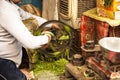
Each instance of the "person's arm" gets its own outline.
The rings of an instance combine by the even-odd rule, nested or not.
[[[0,21],[1,27],[2,25],[4,29],[5,29],[12,35],[20,42],[26,47],[28,48],[32,48],[32,49],[41,47],[43,45],[48,43],[49,41],[48,37],[47,35],[33,36],[26,27],[21,20],[21,19],[18,12],[17,11],[17,10],[10,6],[5,7],[4,9],[0,10]]]

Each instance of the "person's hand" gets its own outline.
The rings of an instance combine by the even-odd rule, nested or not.
[[[49,47],[49,43],[47,44],[42,45],[42,47],[40,49],[44,50]]]
[[[49,39],[50,42],[51,39],[54,35],[52,32],[48,31],[44,31],[40,34],[43,35],[47,35]]]
[[[47,48],[49,45],[51,39],[54,35],[52,32],[48,31],[44,31],[40,34],[43,35],[47,35],[48,37],[48,44],[46,44],[42,45],[41,49],[43,49],[43,50]]]
[[[43,35],[50,35],[52,38],[54,35],[52,32],[48,31],[44,31],[40,33]]]

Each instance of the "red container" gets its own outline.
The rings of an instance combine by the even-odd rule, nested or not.
[[[80,27],[80,33],[81,45],[85,45],[87,41],[93,40],[94,41],[96,42],[94,43],[98,43],[99,40],[104,37],[108,36],[109,26],[109,24],[105,22],[99,21],[89,17],[83,15],[81,18]]]

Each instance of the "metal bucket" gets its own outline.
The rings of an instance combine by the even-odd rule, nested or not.
[[[120,38],[118,37],[107,37],[103,38],[99,40],[99,44],[101,47],[101,52],[102,52],[104,57],[113,63],[116,63],[114,64],[118,63],[117,64],[120,63]]]

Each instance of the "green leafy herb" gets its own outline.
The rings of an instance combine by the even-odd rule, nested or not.
[[[63,58],[58,60],[57,60],[53,62],[41,61],[40,61],[34,65],[34,69],[33,70],[35,74],[35,75],[39,75],[41,72],[45,71],[49,71],[56,74],[57,75],[64,73],[65,68],[64,70],[65,63],[66,65],[68,62],[69,61]]]
[[[107,7],[111,6],[111,5],[113,1],[114,0],[104,0],[104,6]]]

